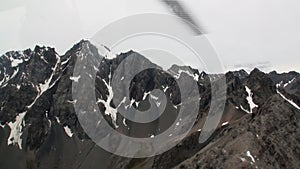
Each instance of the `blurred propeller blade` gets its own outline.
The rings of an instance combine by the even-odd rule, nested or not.
[[[179,1],[175,0],[159,0],[162,2],[169,7],[170,7],[173,13],[182,19],[183,19],[196,35],[201,35],[205,33],[204,29],[199,26],[193,17],[192,18],[191,12],[188,12],[187,10]]]

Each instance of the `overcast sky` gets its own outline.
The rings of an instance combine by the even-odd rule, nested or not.
[[[300,19],[299,0],[249,0],[245,1],[235,0],[189,0],[184,2],[185,6],[195,15],[197,20],[203,25],[208,32],[207,36],[216,49],[223,64],[226,70],[233,69],[258,67],[265,71],[269,71],[274,69],[280,72],[292,70],[300,71]],[[0,53],[2,54],[10,50],[21,50],[27,48],[32,48],[37,44],[55,47],[61,55],[81,39],[91,37],[104,26],[114,21],[123,17],[146,12],[169,13],[169,10],[157,0],[44,0],[1,0],[0,3]]]

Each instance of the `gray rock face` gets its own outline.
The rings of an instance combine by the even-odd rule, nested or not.
[[[286,74],[280,74],[273,72],[267,74],[256,69],[249,74],[243,70],[226,73],[227,92],[226,105],[222,118],[215,133],[203,144],[198,143],[199,136],[209,111],[211,102],[211,80],[217,80],[220,75],[210,75],[187,66],[173,65],[167,72],[160,69],[146,69],[135,75],[131,70],[142,68],[145,65],[156,65],[141,55],[133,51],[122,53],[112,59],[104,58],[97,69],[97,77],[95,81],[95,93],[99,108],[106,121],[119,132],[128,136],[142,138],[163,133],[173,124],[178,114],[182,100],[181,95],[194,97],[187,89],[184,94],[180,90],[176,80],[189,87],[193,81],[197,85],[200,98],[193,98],[199,101],[199,110],[197,119],[191,131],[177,146],[162,154],[151,158],[139,159],[133,159],[116,156],[97,146],[84,131],[77,117],[74,106],[78,102],[72,98],[72,83],[81,77],[75,77],[73,72],[76,61],[88,56],[93,62],[99,61],[100,55],[97,48],[87,41],[84,40],[73,46],[64,56],[59,56],[53,48],[36,46],[34,50],[28,50],[17,52],[9,52],[0,57],[0,168],[57,168],[61,169],[78,168],[296,168],[300,166],[299,129],[300,97],[299,73],[293,72]],[[142,111],[149,109],[152,96],[148,93],[156,88],[164,92],[167,99],[166,108],[160,118],[149,123],[143,124],[126,119],[118,112],[115,117],[106,111],[116,109],[119,101],[115,95],[113,101],[108,98],[112,95],[110,88],[115,85],[114,91],[118,93],[125,93],[124,85],[128,89],[130,106]],[[128,86],[121,83],[112,83],[114,74],[119,81],[133,76]],[[134,57],[130,61],[127,57]]]
[[[186,160],[176,167],[174,168],[255,168],[298,168],[299,164],[299,121],[300,117],[297,109],[286,102],[279,95],[275,94],[268,99],[258,110],[259,113],[253,118],[251,116],[247,115],[228,127],[223,128],[217,136],[206,147],[202,149],[192,157]]]

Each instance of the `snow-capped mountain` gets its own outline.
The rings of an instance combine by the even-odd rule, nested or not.
[[[117,111],[118,106],[114,101],[116,92],[122,93],[121,86],[117,86],[112,91],[112,77],[122,62],[123,70],[117,77],[121,82],[134,75],[127,67],[139,69],[145,65],[156,65],[137,52],[131,51],[119,54],[113,58],[101,56],[95,46],[88,41],[82,40],[61,56],[56,53],[54,48],[36,46],[33,50],[17,51],[8,52],[0,57],[0,168],[101,168],[248,168],[298,168],[300,164],[300,132],[299,128],[300,118],[300,75],[296,72],[292,72],[280,74],[276,72],[265,73],[257,69],[252,70],[249,74],[243,70],[226,73],[227,95],[224,113],[216,131],[206,143],[199,144],[198,139],[204,125],[211,103],[211,80],[217,80],[221,75],[210,75],[200,70],[196,70],[186,65],[174,65],[166,71],[159,69],[148,69],[137,74],[132,80],[128,87],[129,93],[125,106],[133,107],[142,111],[148,109],[151,103],[159,109],[162,103],[157,101],[157,97],[148,93],[156,88],[164,92],[167,97],[166,107],[161,117],[153,122],[142,124],[126,119]],[[164,153],[151,158],[139,159],[133,159],[116,156],[97,146],[84,131],[76,115],[74,107],[79,101],[72,98],[72,83],[80,81],[82,77],[73,74],[74,67],[77,60],[87,57],[96,62],[103,58],[99,66],[94,68],[97,72],[95,83],[96,100],[102,114],[112,127],[119,132],[132,137],[153,137],[163,132],[175,122],[178,127],[185,121],[175,121],[182,102],[179,89],[176,80],[181,82],[188,87],[192,81],[196,82],[199,92],[200,98],[193,98],[199,101],[199,110],[196,123],[189,134],[175,147]],[[133,60],[123,61],[129,56],[133,56]],[[194,96],[188,93],[184,95]]]

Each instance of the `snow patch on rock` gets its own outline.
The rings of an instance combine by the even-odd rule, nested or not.
[[[71,130],[68,126],[65,126],[64,129],[65,133],[71,138],[73,135],[72,131]]]
[[[23,63],[23,59],[15,59],[11,58],[11,66],[13,67],[17,67],[19,64]]]
[[[22,139],[21,137],[23,133],[22,131],[23,127],[25,124],[24,118],[27,112],[23,112],[16,116],[15,122],[9,122],[8,125],[10,128],[11,129],[10,134],[7,141],[7,145],[18,145],[19,148],[22,149]]]
[[[246,152],[246,155],[251,158],[251,159],[254,164],[255,160],[253,156],[252,156],[249,150]]]
[[[256,105],[253,101],[253,97],[252,99],[253,93],[250,89],[249,87],[245,86],[246,90],[246,91],[248,94],[247,98],[246,98],[250,107],[250,113],[253,113],[253,109],[256,107],[258,107],[258,105]]]
[[[229,123],[230,122],[226,122],[222,123],[222,126],[228,125]]]
[[[78,82],[81,76],[80,75],[75,77],[73,76],[71,76],[70,79],[71,80],[75,82]]]
[[[107,88],[108,90],[107,100],[106,101],[99,98],[98,97],[97,103],[101,103],[105,106],[106,110],[105,109],[105,114],[110,116],[115,127],[118,128],[118,125],[116,124],[117,118],[117,114],[118,110],[117,112],[118,107],[123,103],[124,103],[124,102],[126,98],[124,98],[122,102],[117,106],[117,108],[112,108],[110,104],[113,99],[114,94],[112,88],[112,86],[103,79],[102,80]],[[110,80],[111,75],[110,73],[109,78]],[[131,103],[133,103],[132,101]]]
[[[125,126],[127,126],[126,119],[125,117],[123,120],[124,127]]]

